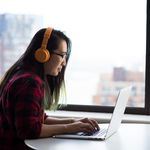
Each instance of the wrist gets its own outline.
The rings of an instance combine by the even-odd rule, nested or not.
[[[73,119],[72,117],[69,121],[69,123],[74,123],[75,121],[74,117]]]
[[[68,126],[70,125],[66,124],[62,126],[64,126],[64,133],[68,133]]]

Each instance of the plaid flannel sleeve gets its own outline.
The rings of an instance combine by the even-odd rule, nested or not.
[[[42,88],[42,84],[37,80],[39,79],[31,78],[27,78],[22,80],[21,79],[17,81],[12,91],[16,92],[15,93],[15,126],[17,133],[17,135],[20,139],[35,138],[39,137],[41,130],[43,114],[42,102],[44,93]]]

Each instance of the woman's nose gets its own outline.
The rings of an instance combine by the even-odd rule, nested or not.
[[[64,58],[62,64],[64,66],[66,66],[66,58]]]

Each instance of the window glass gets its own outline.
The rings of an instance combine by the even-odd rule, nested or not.
[[[45,0],[41,1],[31,0],[22,1],[16,0],[1,0],[0,3],[1,8],[0,11],[0,74],[3,75],[4,73],[10,66],[25,50],[35,32],[42,27],[50,26],[64,31],[69,36],[72,41],[72,52],[66,74],[67,100],[67,104],[91,105],[106,106],[114,106],[119,89],[129,85],[133,85],[131,96],[128,102],[128,106],[137,107],[144,107],[145,83],[145,66],[146,44],[146,0],[98,0],[76,0],[72,1],[68,0]]]

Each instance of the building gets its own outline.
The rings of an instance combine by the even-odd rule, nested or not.
[[[107,74],[102,74],[101,76],[99,84],[98,82],[97,90],[96,94],[93,96],[93,100],[92,100],[94,105],[100,105],[109,106],[113,106],[116,102],[116,98],[118,93],[120,89],[129,85],[131,85],[133,86],[129,100],[127,105],[129,106],[136,107],[143,107],[144,105],[144,96],[145,90],[144,77],[144,73],[138,71],[134,71],[126,70],[125,68],[121,67],[117,68],[115,67],[113,71],[113,73]]]
[[[31,15],[27,15],[21,14],[23,15],[17,14],[0,14],[0,56],[0,76],[2,76],[6,71],[23,53],[28,45],[32,37],[37,30],[38,29],[41,27],[42,27],[43,22],[43,18],[41,16]]]

